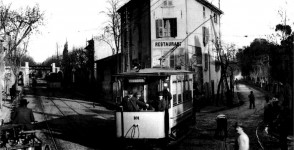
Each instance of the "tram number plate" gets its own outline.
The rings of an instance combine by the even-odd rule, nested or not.
[[[139,120],[139,116],[134,116],[134,120]]]

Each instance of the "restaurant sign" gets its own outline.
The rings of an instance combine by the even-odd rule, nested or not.
[[[183,40],[167,40],[161,41],[155,40],[157,41],[153,41],[152,44],[153,48],[171,48],[177,45],[180,45],[180,47],[182,43],[180,42]]]

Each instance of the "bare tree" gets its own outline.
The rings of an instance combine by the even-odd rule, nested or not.
[[[43,22],[43,15],[40,11],[38,5],[31,7],[26,7],[25,9],[15,10],[11,10],[11,5],[7,5],[7,6],[2,3],[0,7],[0,32],[3,39],[2,41],[6,43],[6,47],[1,46],[0,51],[1,56],[0,57],[0,70],[4,70],[4,57],[6,61],[8,61],[12,68],[13,73],[17,76],[20,68],[21,59],[26,53],[29,40],[29,36],[34,32],[32,31],[38,31],[37,29]],[[2,86],[0,82],[1,88],[0,97],[0,101],[2,101]],[[4,75],[4,71],[1,71],[0,79],[2,80]],[[16,79],[17,82],[17,77]]]
[[[118,9],[121,5],[122,1],[120,0],[108,0],[107,2],[109,5],[109,7],[107,7],[107,11],[100,12],[104,14],[108,17],[107,25],[103,28],[104,32],[104,33],[99,36],[98,39],[105,42],[109,45],[112,50],[112,55],[117,54],[120,52],[121,27],[120,20],[120,16],[118,12],[117,11]],[[116,69],[118,72],[118,67],[119,63],[118,59],[118,55],[117,55],[116,63],[117,65],[117,69]]]
[[[236,66],[235,57],[234,59],[236,52],[235,45],[233,44],[226,44],[228,45],[224,45],[218,50],[217,51],[218,60],[216,65],[219,65],[221,68],[221,75],[220,80],[218,84],[217,95],[216,101],[218,105],[218,103],[222,97],[220,97],[223,92],[225,91],[221,91],[221,88],[224,87],[226,93],[227,104],[230,105],[232,104],[233,92],[234,87],[233,86],[233,74],[236,69],[235,66]]]

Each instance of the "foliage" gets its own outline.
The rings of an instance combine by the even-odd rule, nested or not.
[[[21,63],[22,57],[26,55],[25,54],[27,51],[27,47],[29,42],[29,38],[31,34],[35,31],[37,31],[38,27],[43,24],[43,15],[40,10],[38,5],[37,5],[33,7],[28,7],[24,9],[16,10],[12,10],[10,6],[11,5],[6,6],[2,4],[0,8],[0,17],[1,23],[0,30],[5,36],[3,37],[5,37],[4,41],[7,43],[5,48],[6,52],[6,60],[13,66],[11,66],[14,73],[16,75],[18,71]]]
[[[74,48],[69,54],[69,59],[70,67],[72,68],[79,69],[83,69],[88,68],[87,65],[88,58],[87,57],[86,51],[82,48]]]
[[[43,62],[42,63],[41,65],[44,66],[51,66],[51,64],[56,63],[54,64],[58,64],[59,60],[60,61],[58,57],[56,56],[58,55],[54,55],[48,58]]]
[[[238,52],[236,56],[238,60],[240,68],[241,68],[243,76],[248,76],[255,71],[256,66],[265,67],[263,66],[268,64],[270,67],[269,76],[272,81],[276,81],[284,83],[288,83],[293,86],[293,47],[294,31],[290,35],[288,31],[293,31],[287,25],[285,29],[285,26],[277,25],[277,31],[282,30],[288,35],[284,37],[286,38],[281,40],[280,45],[272,43],[267,40],[263,39],[256,39],[249,45],[251,46],[246,47]],[[268,56],[268,59],[264,59],[263,60],[264,56]]]
[[[34,59],[30,56],[28,55],[24,55],[21,60],[21,66],[25,66],[25,62],[28,62],[30,66],[31,65],[37,65],[37,64]],[[11,65],[8,60],[6,63],[7,66],[11,66]]]

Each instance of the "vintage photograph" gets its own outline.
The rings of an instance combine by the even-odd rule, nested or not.
[[[83,0],[0,0],[0,150],[294,150],[293,70],[294,34],[294,0]]]

